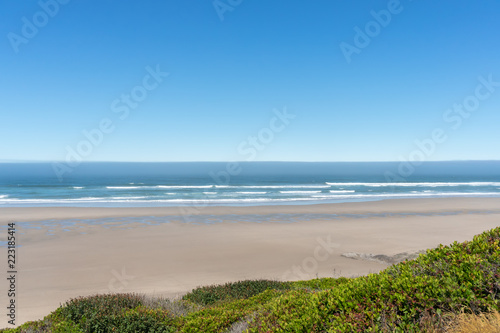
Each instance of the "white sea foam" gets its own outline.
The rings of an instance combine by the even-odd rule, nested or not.
[[[321,193],[321,191],[280,191],[280,193],[285,194],[310,194]]]
[[[267,194],[267,192],[254,192],[245,191],[241,192],[234,192],[237,194]]]
[[[212,203],[227,203],[250,202],[272,202],[277,201],[281,202],[292,201],[315,200],[312,198],[304,198],[284,199],[262,198],[236,199],[193,199],[176,199],[136,200],[138,199],[130,200],[126,197],[119,199],[103,198],[89,198],[65,199],[0,199],[0,203],[12,203],[35,204],[65,204],[78,202],[97,203],[140,203],[197,203],[195,202],[211,204]]]
[[[331,190],[328,192],[333,193],[352,193],[356,191],[354,190]]]
[[[214,195],[218,193],[216,192],[202,192],[205,194],[210,195]]]
[[[241,203],[245,202],[249,203],[254,202],[263,202],[261,203],[270,202],[276,202],[299,201],[309,201],[316,200],[313,198],[289,198],[285,199],[267,198],[251,198],[247,199],[214,199],[210,200],[190,199],[182,199],[160,200],[164,202],[179,203],[201,203],[206,204],[229,203]]]
[[[159,188],[178,189],[196,189],[213,188],[213,185],[159,185],[153,187]]]
[[[107,189],[160,189],[200,189],[213,188],[213,186],[211,185],[161,185],[157,185],[155,186],[106,186]]]
[[[141,188],[140,186],[106,186],[107,189],[134,189]]]
[[[75,198],[65,199],[61,199],[59,200],[73,201],[93,201],[106,200],[105,198],[95,197],[84,197],[80,198]],[[46,199],[49,200],[51,199]]]
[[[437,187],[460,186],[500,186],[500,182],[406,182],[368,183],[349,183],[341,182],[343,183],[326,182],[327,185],[332,186],[367,186],[372,187],[395,186],[393,187],[401,186],[405,186],[409,187],[414,186]]]
[[[235,185],[234,186],[224,185],[217,185],[214,187],[221,188],[231,188],[252,189],[296,189],[307,188],[311,189],[320,188],[330,188],[330,185],[313,185],[315,184],[307,185],[302,184],[300,185],[243,185],[239,186]]]
[[[475,193],[461,192],[437,192],[432,194],[428,193],[400,193],[368,194],[364,194],[342,195],[315,195],[311,197],[316,198],[328,198],[332,199],[363,198],[386,198],[390,197],[394,198],[405,197],[422,197],[445,196],[453,197],[456,196],[469,196],[473,197],[480,196],[496,196],[500,195],[500,193],[496,192]]]
[[[163,188],[164,189],[182,189],[215,188],[240,189],[301,189],[330,188],[332,185],[319,185],[315,184],[307,185],[302,184],[298,185],[163,185],[147,186],[149,185],[141,186],[106,186],[107,189],[119,190],[136,189],[140,188],[143,189]]]
[[[0,199],[3,199],[8,197],[8,195],[0,195]]]
[[[109,198],[95,197],[88,197],[68,199],[24,199],[0,197],[0,204],[27,205],[47,205],[70,204],[116,204],[121,203],[132,204],[136,203],[141,205],[146,204],[181,204],[210,204],[214,205],[219,204],[242,204],[284,202],[317,201],[350,199],[354,200],[359,199],[375,199],[423,197],[456,197],[469,196],[473,197],[490,196],[500,196],[500,192],[471,193],[465,192],[438,192],[434,193],[403,193],[399,194],[393,193],[365,194],[326,194],[322,195],[318,194],[307,197],[299,198],[278,198],[274,197],[260,198],[228,198],[206,199],[153,199],[150,197],[113,197]]]
[[[83,187],[75,186],[74,185],[73,189],[83,189]]]

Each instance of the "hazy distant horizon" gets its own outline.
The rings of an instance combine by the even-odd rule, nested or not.
[[[105,175],[139,174],[144,175],[207,175],[211,173],[226,173],[230,170],[236,170],[235,175],[239,176],[249,174],[267,174],[271,175],[290,174],[348,175],[352,174],[375,175],[382,182],[386,174],[392,175],[387,179],[396,178],[407,179],[430,174],[447,176],[460,175],[476,176],[478,177],[496,175],[500,176],[500,161],[429,161],[418,164],[413,164],[407,161],[351,162],[307,162],[275,161],[253,162],[224,161],[219,162],[83,162],[77,165],[71,166],[62,162],[0,163],[0,179],[17,175],[26,177],[49,176],[58,177],[57,172],[63,170],[60,179],[87,174],[100,176]]]
[[[193,160],[165,161],[135,161],[119,160],[115,161],[111,160],[97,160],[95,161],[83,161],[82,163],[229,163],[233,162],[242,163],[401,163],[401,160],[380,160],[376,161],[362,160],[347,160],[343,161],[315,160],[308,161],[292,160],[270,160],[256,161],[234,160]],[[450,160],[434,160],[424,161],[421,163],[457,162],[500,162],[500,159],[452,159]],[[0,164],[17,163],[23,164],[34,163],[64,163],[67,161],[61,160],[0,160]]]

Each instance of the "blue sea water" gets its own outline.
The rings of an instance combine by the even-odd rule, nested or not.
[[[235,164],[221,162],[207,163],[83,163],[73,168],[62,177],[58,178],[51,163],[0,163],[0,207],[38,207],[43,206],[109,207],[192,206],[228,205],[245,206],[249,205],[308,204],[379,200],[402,198],[469,197],[500,197],[500,161],[459,161],[453,162],[427,162],[417,166],[396,162],[320,163],[272,162],[247,162]]]

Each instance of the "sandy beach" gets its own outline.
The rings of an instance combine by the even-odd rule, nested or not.
[[[337,204],[231,207],[180,208],[176,207],[154,208],[0,208],[0,220],[3,227],[9,222],[16,222],[17,231],[18,307],[18,323],[40,319],[72,297],[111,292],[133,292],[172,297],[182,295],[196,286],[257,278],[298,280],[320,277],[356,276],[380,271],[388,266],[389,262],[348,258],[346,254],[393,256],[400,253],[412,253],[442,244],[472,239],[473,235],[500,225],[500,198],[444,198],[440,199],[407,199]],[[2,229],[0,240],[5,242],[6,230]],[[3,315],[0,327],[7,327],[6,320]],[[7,271],[6,260],[2,260],[2,270]],[[6,247],[3,251],[6,259]]]

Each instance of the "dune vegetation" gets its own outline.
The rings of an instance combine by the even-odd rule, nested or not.
[[[393,265],[379,273],[353,278],[323,278],[306,281],[282,282],[265,280],[245,281],[197,288],[178,300],[158,299],[136,294],[111,294],[71,299],[42,320],[26,323],[16,329],[4,330],[10,332],[500,332],[500,228],[496,228],[474,237],[472,241],[457,243],[432,249],[412,260]]]

